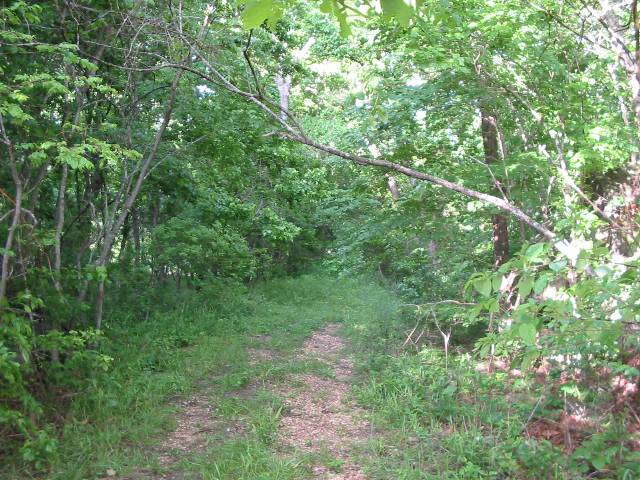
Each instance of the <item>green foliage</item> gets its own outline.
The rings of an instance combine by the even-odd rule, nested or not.
[[[573,355],[588,356],[592,365],[599,361],[610,362],[621,361],[620,339],[625,330],[624,321],[635,322],[638,314],[633,301],[637,287],[635,283],[635,263],[617,265],[610,263],[610,250],[589,242],[576,257],[574,267],[563,255],[555,255],[548,244],[525,245],[519,253],[492,275],[472,280],[474,287],[479,283],[487,288],[481,293],[486,297],[492,294],[496,302],[503,304],[516,293],[518,297],[510,312],[514,323],[500,334],[504,341],[522,340],[525,344],[538,349],[540,355],[547,357],[566,353],[572,344]],[[504,277],[519,278],[515,286],[515,291],[509,288],[493,288],[489,285],[499,286]],[[486,353],[488,342],[483,342],[481,351]],[[568,273],[576,280],[566,281]],[[486,310],[487,302],[481,305]]]
[[[302,475],[301,463],[281,459],[272,452],[283,401],[271,393],[260,391],[253,397],[236,401],[224,394],[242,388],[248,383],[278,382],[289,373],[319,373],[319,365],[293,361],[282,364],[250,365],[244,349],[255,344],[257,335],[269,334],[269,347],[285,355],[298,348],[311,332],[327,322],[350,322],[364,327],[372,317],[381,322],[394,310],[396,299],[381,288],[370,283],[354,280],[337,281],[328,277],[302,276],[294,279],[281,279],[259,284],[250,291],[237,282],[209,281],[198,291],[167,285],[148,292],[149,313],[135,312],[141,295],[126,297],[126,291],[141,291],[141,285],[130,283],[122,286],[119,301],[107,303],[108,319],[96,354],[112,357],[109,372],[93,367],[93,377],[71,398],[66,424],[60,429],[40,429],[23,447],[23,462],[38,462],[50,479],[84,478],[103,474],[108,466],[123,475],[155,463],[155,450],[149,446],[162,440],[173,426],[171,419],[175,412],[171,400],[209,384],[220,412],[231,420],[239,418],[249,426],[246,438],[223,441],[204,453],[194,453],[189,459],[187,470],[230,478],[251,478],[258,473],[266,478],[296,478]],[[11,478],[17,470],[0,470],[0,474]],[[74,375],[75,370],[68,368],[66,376]],[[59,345],[51,337],[49,346]]]
[[[289,347],[326,320],[346,320],[360,346],[379,346],[361,360],[373,371],[357,395],[391,431],[408,433],[404,451],[372,467],[383,478],[428,478],[563,477],[636,474],[628,428],[637,403],[638,311],[637,173],[638,123],[633,73],[638,67],[628,5],[618,2],[601,15],[596,6],[551,2],[382,0],[379,4],[345,1],[242,0],[236,3],[172,2],[15,2],[0,5],[0,191],[2,295],[0,299],[0,435],[11,440],[2,450],[57,478],[69,478],[60,463],[87,455],[75,476],[103,476],[97,445],[121,444],[162,428],[152,416],[167,395],[187,392],[197,373],[180,374],[189,357],[214,369],[233,361],[239,363],[221,380],[222,390],[244,386],[256,375],[239,354],[249,331],[281,332],[275,344]],[[265,397],[256,407],[252,441],[224,445],[215,472],[205,458],[195,462],[201,476],[243,478],[267,469],[275,479],[301,476],[298,464],[279,460],[270,453],[281,404]],[[316,154],[282,137],[282,121],[302,136],[337,149],[388,160],[503,199],[557,235],[543,243],[535,223],[508,218],[505,231],[495,229],[505,212],[426,183]],[[522,437],[523,420],[533,406],[511,407],[493,397],[536,390],[530,379],[533,370],[546,371],[542,416],[576,413],[607,420],[589,430],[571,455],[563,455],[550,443]],[[398,318],[396,297],[370,285],[334,282],[310,277],[259,284],[248,296],[246,287],[263,279],[303,273],[318,263],[335,277],[373,276],[403,299],[406,318]],[[478,375],[469,354],[459,351],[475,343],[477,355],[523,371],[512,391],[501,373]],[[277,76],[291,79],[287,114],[279,112]],[[508,244],[510,260],[495,268],[493,249]],[[397,345],[413,345],[412,330],[430,341],[410,354]],[[447,455],[433,466],[425,443],[438,445]],[[497,152],[490,153],[486,121],[494,121]],[[124,419],[131,415],[145,427],[130,432]],[[322,369],[321,365],[287,365],[289,369]],[[204,14],[215,20],[202,30]],[[448,354],[437,351],[443,339]]]
[[[220,223],[215,223],[209,227],[199,224],[188,218],[174,218],[154,230],[150,250],[156,263],[186,274],[196,274],[200,276],[213,275],[221,275],[227,277],[238,276],[243,278],[252,277],[252,264],[249,249],[244,238],[234,232],[224,228]]]
[[[500,394],[504,386],[498,379],[487,378],[473,370],[474,365],[468,356],[460,356],[446,367],[443,353],[435,348],[425,347],[416,354],[404,353],[398,356],[390,356],[377,349],[364,353],[365,371],[372,370],[363,380],[356,393],[360,402],[372,409],[374,422],[388,432],[390,443],[398,446],[391,450],[384,448],[374,454],[372,468],[377,475],[394,478],[457,478],[461,479],[507,477],[519,475],[520,469],[514,450],[519,443],[519,428],[526,415],[526,404],[512,404]],[[373,325],[367,333],[355,330],[355,340],[365,343],[378,331]],[[434,457],[435,451],[445,452]]]
[[[0,373],[3,379],[0,390],[0,429],[5,436],[25,438],[19,450],[22,458],[25,462],[33,464],[37,470],[45,470],[56,454],[58,443],[52,428],[42,425],[43,408],[41,394],[35,390],[33,378],[39,375],[46,375],[50,388],[63,389],[80,389],[85,387],[88,379],[94,376],[97,371],[107,372],[113,359],[108,355],[91,347],[103,338],[99,333],[91,330],[79,331],[71,331],[65,334],[59,331],[51,331],[39,336],[32,330],[29,315],[34,311],[32,307],[38,300],[25,293],[22,297],[26,302],[22,314],[10,313],[4,314],[0,331]],[[48,362],[54,352],[62,361]],[[13,444],[8,442],[4,448],[10,448]]]

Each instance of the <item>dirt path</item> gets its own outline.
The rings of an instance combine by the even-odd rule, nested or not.
[[[363,412],[348,399],[349,383],[353,373],[353,364],[344,356],[345,342],[337,333],[339,326],[335,324],[330,324],[313,334],[295,355],[302,360],[316,360],[330,366],[335,378],[325,378],[307,374],[294,376],[277,391],[284,396],[288,408],[287,413],[282,416],[280,424],[279,443],[285,450],[292,450],[314,455],[319,459],[313,467],[313,478],[343,480],[365,480],[366,478],[361,469],[353,459],[353,445],[365,441],[370,435],[370,426],[359,418]]]
[[[285,406],[281,414],[277,437],[274,446],[275,454],[282,459],[303,460],[305,465],[310,465],[312,478],[339,480],[367,480],[363,471],[354,459],[354,446],[370,438],[370,425],[361,420],[363,411],[349,400],[348,395],[354,365],[346,356],[346,343],[338,334],[339,325],[329,324],[314,333],[292,356],[296,362],[319,362],[325,365],[330,375],[298,374],[289,373],[282,381],[271,384],[265,382],[262,387],[281,397]],[[229,439],[243,437],[249,429],[242,418],[232,421],[218,414],[215,400],[206,388],[198,393],[177,403],[181,411],[174,428],[155,449],[161,473],[143,469],[123,478],[129,480],[182,480],[202,477],[192,472],[184,472],[178,463],[191,455],[204,452]],[[252,366],[286,359],[268,348],[248,348],[247,353]],[[257,385],[251,383],[241,389],[223,394],[227,398],[249,399],[256,394]]]

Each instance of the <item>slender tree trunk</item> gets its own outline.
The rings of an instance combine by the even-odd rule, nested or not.
[[[96,266],[105,267],[111,252],[113,244],[128,215],[134,204],[158,151],[162,138],[172,116],[179,84],[185,69],[178,69],[175,73],[161,123],[156,134],[150,150],[142,162],[135,182],[129,191],[127,188],[126,199],[118,216],[109,226],[105,233],[101,250]],[[101,279],[98,294],[96,301],[95,318],[96,331],[101,329],[104,298],[104,279]],[[214,10],[209,4],[206,9],[198,38],[203,37],[209,24],[210,17]],[[188,67],[193,57],[193,47],[190,47],[189,55],[184,59],[183,67]],[[180,12],[179,19],[182,23],[182,13]],[[178,29],[182,32],[181,22]]]
[[[399,200],[400,198],[400,192],[395,177],[392,175],[388,174],[386,175],[387,179],[387,186],[390,193],[394,202]]]
[[[626,62],[623,58],[621,62],[626,68],[628,72],[632,94],[632,103],[638,127],[640,129],[640,19],[638,16],[638,4],[637,0],[632,0],[630,8],[631,10],[631,20],[633,24],[633,33],[634,43],[633,52],[621,50],[621,53],[626,54]],[[611,14],[606,16],[606,21],[614,31],[619,32],[620,30],[619,21],[615,15]]]
[[[435,240],[431,239],[428,244],[428,245],[427,249],[430,257],[431,257],[432,264],[435,268],[438,264],[437,251],[437,244]]]
[[[14,180],[16,190],[14,199],[15,203],[12,220],[5,243],[2,258],[2,270],[0,280],[0,303],[5,299],[8,280],[10,276],[10,261],[14,238],[19,225],[22,212],[22,206],[23,188],[21,180]]]
[[[283,76],[279,73],[275,77],[275,82],[279,92],[279,96],[281,113],[281,119],[286,121],[287,117],[287,113],[289,108],[289,98],[292,81],[291,75],[287,75]]]
[[[5,242],[4,249],[2,256],[2,264],[0,278],[0,307],[6,296],[7,285],[10,275],[10,260],[15,234],[19,227],[22,214],[23,183],[18,170],[14,147],[6,132],[2,115],[0,115],[0,133],[2,137],[1,141],[5,145],[8,155],[9,165],[15,188],[14,207],[12,219]]]
[[[61,266],[61,240],[65,217],[65,198],[68,176],[68,164],[63,163],[61,168],[62,170],[57,203],[56,212],[56,227],[54,241],[54,284],[56,289],[60,292],[62,291],[60,280]]]
[[[29,197],[29,211],[35,212],[38,203],[40,191],[40,187],[48,171],[50,163],[51,162],[47,161],[43,163],[34,179],[26,182],[30,185],[29,191],[25,193],[25,197]]]
[[[150,150],[142,164],[134,185],[127,197],[120,213],[117,219],[105,233],[103,243],[99,257],[96,264],[99,267],[105,267],[111,252],[113,244],[141,189],[143,183],[147,176],[152,163],[155,158],[165,131],[172,115],[179,83],[183,73],[181,69],[175,73],[172,84],[169,98],[165,107],[162,122],[159,127]],[[95,321],[96,330],[101,330],[104,298],[104,280],[100,280],[98,296],[96,300]]]
[[[96,301],[96,324],[95,326],[97,331],[100,331],[101,329],[103,314],[103,310],[105,294],[105,282],[103,278],[101,278],[98,285],[98,291]]]
[[[140,232],[140,226],[139,209],[132,209],[132,231],[134,251],[134,261],[137,266],[140,262],[141,249]]]
[[[160,198],[157,198],[153,203],[152,207],[151,216],[151,225],[154,229],[158,224],[159,222],[160,208]]]
[[[120,244],[119,253],[118,252],[120,262],[124,262],[126,258],[125,252],[126,254],[127,243],[130,235],[131,229],[131,212],[127,216],[124,224],[122,230],[122,236]]]
[[[499,139],[497,121],[494,116],[489,114],[481,107],[481,128],[485,161],[489,168],[498,163],[499,159]],[[495,266],[499,266],[506,262],[509,258],[509,243],[508,220],[506,216],[499,214],[492,214],[492,230],[495,261]],[[499,185],[494,185],[495,190],[499,190]]]

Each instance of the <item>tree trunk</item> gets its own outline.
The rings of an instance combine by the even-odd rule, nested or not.
[[[142,163],[137,177],[132,189],[129,193],[125,201],[121,211],[116,220],[105,233],[100,255],[95,266],[102,267],[106,266],[109,257],[115,240],[127,217],[141,189],[142,185],[148,174],[152,163],[156,155],[164,133],[172,115],[178,87],[183,71],[179,70],[175,74],[172,84],[170,94],[163,114],[163,118],[155,137],[151,149]],[[104,296],[104,280],[100,280],[99,291],[96,301],[95,313],[96,315],[95,320],[96,330],[100,331],[102,319]]]
[[[118,215],[113,216],[114,220],[105,232],[102,246],[99,257],[96,262],[96,267],[106,267],[114,242],[133,206],[150,171],[151,166],[156,156],[165,131],[173,114],[179,84],[185,70],[180,69],[175,72],[163,114],[162,121],[159,126],[150,149],[145,158],[141,161],[137,176],[133,183],[133,176],[129,178],[132,182],[130,191],[127,187],[122,193],[126,198]],[[104,279],[101,279],[95,309],[95,320],[96,330],[100,330],[102,322],[104,296]],[[200,40],[205,33],[209,24],[210,16],[213,12],[213,6],[206,6],[206,11],[198,37]],[[183,61],[183,66],[188,67],[193,59],[193,46]]]
[[[105,283],[102,277],[99,282],[96,303],[96,318],[95,327],[97,331],[100,331],[101,329],[103,314],[103,307],[104,303],[105,291],[104,285]]]
[[[140,234],[140,222],[139,213],[138,209],[133,209],[131,214],[132,216],[132,231],[134,251],[134,261],[137,266],[140,262],[141,247]]]
[[[61,265],[61,238],[64,225],[65,211],[65,198],[68,175],[68,164],[64,163],[63,162],[57,203],[56,212],[56,226],[54,244],[54,286],[60,293],[62,289],[60,281]]]
[[[400,194],[395,177],[389,174],[386,175],[387,179],[387,185],[390,193],[394,202],[400,199]]]
[[[124,224],[122,228],[122,234],[118,256],[118,260],[122,263],[124,263],[126,256],[126,252],[127,244],[129,237],[131,229],[130,222],[131,224],[131,212],[126,218]]]
[[[489,168],[498,163],[499,159],[499,138],[496,118],[481,108],[481,128],[485,161]],[[508,220],[504,215],[498,214],[492,214],[492,228],[495,262],[495,266],[499,266],[506,262],[509,258],[509,243]],[[494,189],[499,190],[500,187],[496,179]]]
[[[8,280],[10,276],[10,259],[12,251],[14,237],[19,225],[22,212],[22,200],[23,188],[22,183],[19,179],[15,183],[15,205],[13,213],[12,220],[5,243],[2,258],[2,270],[0,278],[0,305],[6,295],[6,291]]]
[[[23,183],[19,173],[13,144],[7,135],[2,117],[0,114],[0,133],[2,136],[2,143],[4,143],[8,154],[9,165],[15,188],[14,209],[12,219],[5,242],[4,249],[2,256],[2,264],[0,278],[0,307],[5,299],[8,280],[10,276],[10,259],[12,251],[14,238],[19,226],[22,214]]]
[[[152,207],[151,216],[151,224],[152,228],[154,228],[158,225],[159,221],[160,209],[160,198],[158,197],[153,203]]]
[[[283,77],[279,72],[275,77],[275,82],[279,92],[279,96],[281,113],[280,115],[282,119],[286,121],[287,117],[287,113],[289,108],[289,97],[292,80],[291,75],[287,75]]]
[[[428,245],[427,249],[430,257],[431,257],[432,264],[435,268],[438,264],[437,251],[437,244],[435,240],[431,239],[428,244]]]

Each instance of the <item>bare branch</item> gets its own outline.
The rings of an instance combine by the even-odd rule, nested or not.
[[[249,52],[250,52],[251,42],[253,34],[253,29],[251,29],[249,34],[245,48],[243,50],[243,55],[249,68],[255,84],[257,94],[259,98],[265,97],[262,91],[258,76],[251,60]]]

